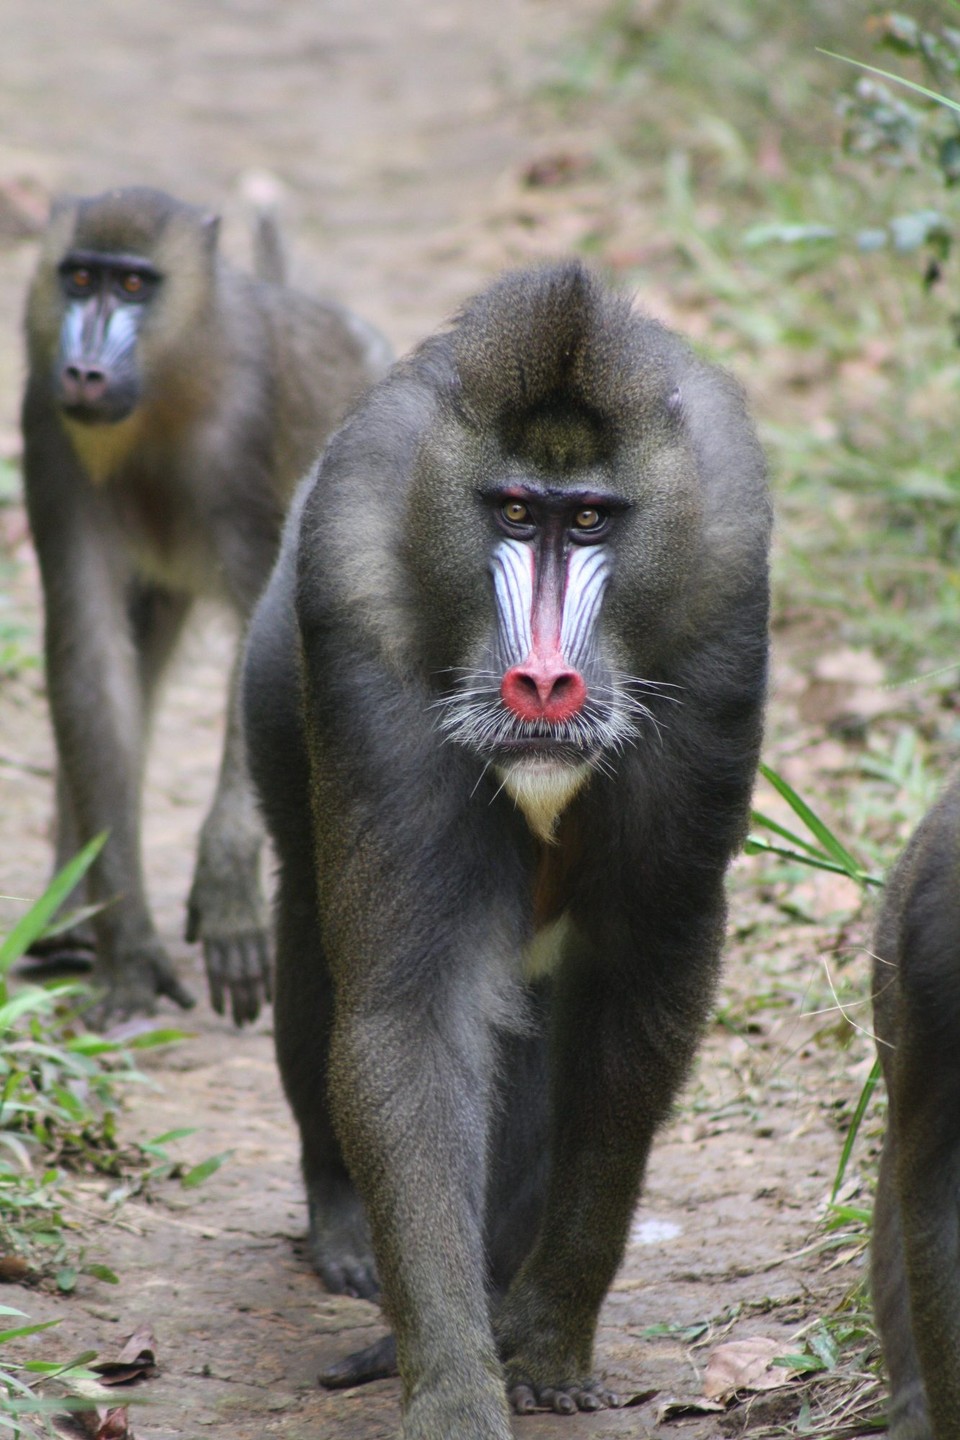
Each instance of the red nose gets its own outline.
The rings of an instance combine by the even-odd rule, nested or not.
[[[503,676],[500,691],[504,704],[523,721],[544,721],[554,724],[562,724],[577,715],[583,707],[587,692],[586,684],[578,671],[562,664],[559,660],[538,660],[531,658],[524,664],[511,667]]]

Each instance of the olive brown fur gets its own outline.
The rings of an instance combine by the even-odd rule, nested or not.
[[[141,858],[141,781],[149,721],[158,685],[196,597],[210,597],[245,621],[270,573],[290,496],[331,430],[389,359],[378,333],[342,308],[232,269],[218,253],[216,217],[155,190],[133,187],[55,204],[26,306],[28,373],[23,414],[25,497],[44,584],[47,681],[58,756],[58,866],[94,835],[107,830],[107,843],[73,902],[103,905],[91,923],[56,938],[56,955],[95,956],[94,978],[105,990],[107,1011],[151,1010],[158,993],[190,1005],[149,912]],[[230,1004],[237,1023],[254,1018],[270,986],[266,917],[259,890],[258,859],[263,834],[246,771],[234,677],[220,779],[202,834],[188,909],[188,938],[202,941],[214,1006]]]

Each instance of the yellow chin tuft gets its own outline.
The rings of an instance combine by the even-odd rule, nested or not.
[[[589,777],[591,766],[587,763],[572,765],[537,758],[517,761],[511,764],[497,767],[504,788],[523,813],[533,834],[545,844],[554,843],[556,824],[561,814]]]
[[[117,472],[140,441],[143,424],[142,414],[138,410],[124,420],[115,423],[83,424],[68,417],[62,417],[64,428],[85,471],[94,485],[103,485]]]

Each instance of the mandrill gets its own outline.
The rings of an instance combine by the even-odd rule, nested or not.
[[[509,1440],[509,1409],[596,1410],[614,1401],[593,1367],[598,1311],[621,1260],[650,1145],[689,1069],[711,1007],[725,929],[725,869],[743,840],[761,733],[767,659],[769,509],[763,457],[736,384],[574,262],[501,278],[373,388],[334,437],[290,514],[278,564],[251,626],[243,685],[251,769],[278,852],[276,1042],[285,1088],[300,1128],[314,1262],[330,1289],[381,1298],[395,1333],[407,1440]],[[383,1370],[390,1344],[338,1367],[340,1382]]]
[[[84,898],[102,906],[91,923],[55,938],[53,952],[95,959],[94,978],[106,987],[106,1009],[122,1013],[152,1008],[158,993],[190,1005],[149,913],[141,864],[141,783],[148,728],[157,688],[195,599],[210,596],[245,621],[269,575],[292,489],[348,407],[387,366],[387,345],[375,331],[344,309],[228,268],[217,250],[217,217],[149,188],[128,188],[56,205],[28,298],[26,325],[29,373],[23,407],[25,491],[45,594],[47,683],[57,748],[57,866],[102,830],[110,835],[87,879]],[[219,1012],[228,997],[237,1023],[253,1019],[269,989],[266,922],[257,880],[262,828],[250,793],[234,678],[220,779],[203,831],[188,908],[188,938],[202,941],[212,1001]]]

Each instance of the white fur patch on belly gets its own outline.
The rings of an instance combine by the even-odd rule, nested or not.
[[[572,924],[568,914],[564,913],[540,928],[522,951],[521,962],[524,981],[532,982],[553,972],[560,960],[565,948]]]

